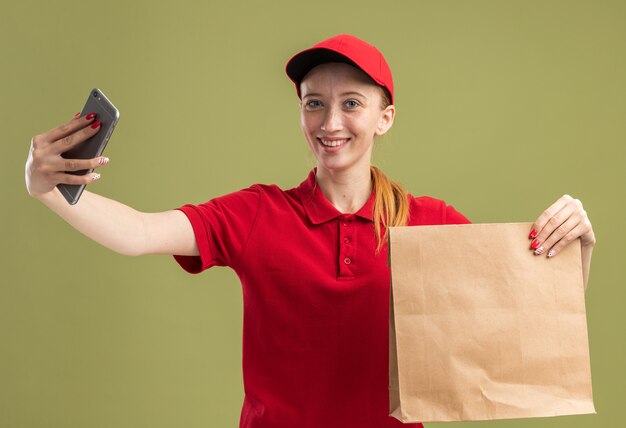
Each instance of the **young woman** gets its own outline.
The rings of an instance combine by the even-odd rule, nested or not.
[[[468,223],[468,219],[440,200],[410,195],[370,164],[375,139],[389,131],[395,118],[393,79],[383,55],[373,46],[350,35],[338,35],[293,56],[286,69],[301,100],[301,127],[318,165],[299,186],[285,191],[275,186],[258,185],[196,205],[190,205],[160,213],[142,213],[117,202],[86,191],[77,205],[69,206],[55,187],[58,183],[81,184],[99,179],[99,173],[77,176],[63,172],[104,166],[109,159],[65,160],[60,154],[98,132],[99,122],[92,116],[80,117],[33,138],[26,166],[26,182],[29,193],[44,203],[82,233],[122,255],[171,254],[186,271],[196,273],[215,265],[232,267],[241,279],[244,299],[243,368],[245,395],[240,422],[241,427],[410,427],[388,416],[388,326],[389,280],[385,238],[388,226]],[[582,238],[585,285],[595,238],[588,218],[579,201],[564,195],[538,217],[529,233],[529,251],[553,257],[575,238]]]

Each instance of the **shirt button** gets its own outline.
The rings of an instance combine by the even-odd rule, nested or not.
[[[343,242],[347,244],[351,242],[349,241],[351,241],[349,237],[345,237],[347,238],[344,238]]]
[[[347,227],[349,225],[348,221],[343,221],[342,224],[343,226]]]
[[[347,265],[351,263],[351,259],[346,257],[345,259],[344,257],[344,263]]]

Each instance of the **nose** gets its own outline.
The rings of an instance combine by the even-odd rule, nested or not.
[[[331,107],[326,110],[324,119],[322,123],[321,129],[324,131],[329,133],[341,130],[342,128],[341,112],[337,108]]]

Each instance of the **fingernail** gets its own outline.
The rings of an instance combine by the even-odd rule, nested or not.
[[[548,253],[547,257],[550,258],[556,255],[556,251],[554,250],[550,250]]]
[[[532,230],[529,235],[529,239],[535,239],[538,233],[535,229],[532,229]]]
[[[538,239],[534,239],[531,244],[530,247],[530,249],[537,249],[539,247],[540,243]]]
[[[534,252],[535,255],[539,255],[543,254],[545,250],[544,247],[541,247],[537,248]]]
[[[96,122],[92,123],[91,128],[94,129],[98,128],[101,124],[101,122],[99,121],[94,121]]]
[[[100,179],[101,175],[98,173],[92,173],[92,181],[96,181],[96,180]]]
[[[96,115],[95,113],[91,113],[86,116],[86,120],[90,120],[94,118]]]
[[[80,111],[78,112],[74,115],[73,119],[77,119],[80,115],[81,112]]]
[[[107,157],[101,157],[98,161],[98,165],[105,165],[109,163],[109,158]]]

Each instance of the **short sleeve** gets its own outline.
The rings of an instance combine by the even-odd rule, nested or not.
[[[471,223],[464,215],[459,212],[451,205],[447,205],[444,201],[427,196],[414,197],[410,195],[410,210],[409,208],[410,218],[409,225],[434,225],[457,224],[467,224]]]
[[[243,252],[253,229],[259,210],[261,198],[259,189],[256,185],[249,188],[213,199],[205,203],[197,205],[188,204],[178,208],[188,217],[193,229],[200,256],[184,256],[174,255],[175,259],[183,269],[190,273],[198,273],[213,266],[226,266],[235,267],[239,257]]]
[[[459,212],[451,205],[445,205],[445,215],[444,224],[470,224],[471,222],[464,215]]]

